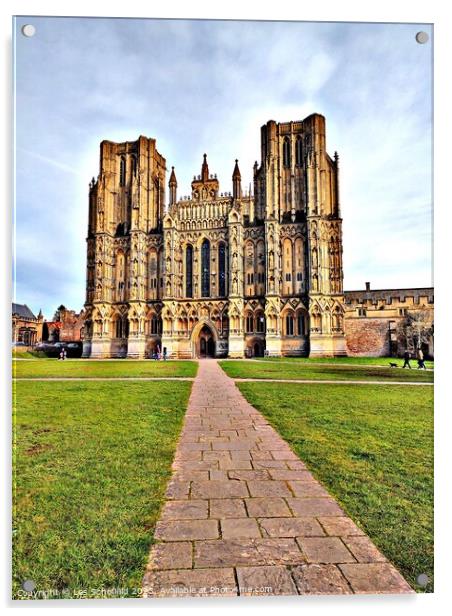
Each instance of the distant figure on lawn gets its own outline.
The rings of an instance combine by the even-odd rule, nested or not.
[[[163,347],[163,360],[166,361],[167,359],[167,348],[165,347]]]
[[[410,355],[407,349],[404,353],[403,358],[404,356],[404,363],[402,367],[404,368],[409,367],[407,368],[411,369],[410,360]]]
[[[418,365],[418,369],[422,369],[426,370],[426,367],[424,361],[424,355],[422,350],[420,349],[418,349],[417,357]]]

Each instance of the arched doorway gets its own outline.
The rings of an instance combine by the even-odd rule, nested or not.
[[[254,353],[254,357],[263,357],[264,355],[264,347],[262,342],[255,342],[254,345],[253,349]]]
[[[247,358],[260,357],[264,357],[265,353],[265,341],[260,338],[254,337],[247,341],[246,354]]]
[[[197,348],[197,354],[199,358],[215,357],[215,341],[214,336],[211,330],[208,325],[204,325],[200,331],[198,339]]]

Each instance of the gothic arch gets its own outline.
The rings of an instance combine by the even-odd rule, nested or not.
[[[196,324],[191,331],[190,340],[192,351],[193,358],[200,355],[199,343],[201,334],[204,328],[208,328],[212,336],[214,343],[216,349],[219,339],[219,335],[217,329],[215,325],[210,318],[201,318]]]

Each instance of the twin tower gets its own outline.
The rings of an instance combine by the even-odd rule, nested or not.
[[[178,200],[176,175],[173,166],[167,183],[165,158],[156,150],[156,139],[141,137],[135,142],[115,143],[106,140],[101,143],[99,176],[90,183],[87,253],[86,317],[83,357],[118,357],[141,358],[165,351],[169,357],[333,356],[345,354],[341,216],[339,200],[338,157],[331,158],[326,152],[325,117],[314,113],[302,121],[279,123],[271,120],[261,128],[261,164],[255,163],[253,171],[253,190],[244,195],[237,159],[232,174],[232,192],[221,192],[216,174],[210,173],[206,153],[203,158],[201,173],[193,178],[191,195]]]

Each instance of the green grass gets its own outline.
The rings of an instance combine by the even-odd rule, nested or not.
[[[300,360],[275,359],[267,361],[240,360],[219,362],[221,366],[228,375],[233,378],[289,379],[336,380],[364,380],[368,381],[375,380],[394,381],[399,382],[404,381],[433,382],[433,371],[386,368],[340,363],[330,359],[332,363],[326,364]]]
[[[37,592],[51,593],[48,597],[80,597],[77,593],[86,591],[86,596],[98,596],[98,588],[129,589],[122,595],[137,596],[153,536],[154,527],[159,514],[191,386],[188,382],[84,382],[16,382],[15,387],[13,517],[13,593],[17,598],[24,580],[34,580]]]
[[[13,361],[13,373],[14,377],[40,378],[63,377],[67,378],[72,377],[86,378],[91,377],[118,377],[122,378],[131,377],[196,377],[197,363],[192,361],[156,361],[148,360],[143,361],[123,360],[109,361],[69,360],[61,361],[57,359],[37,361]]]
[[[35,351],[21,350],[19,346],[19,348],[12,348],[12,357],[16,359],[46,359],[47,357],[45,353],[41,351]]]
[[[352,518],[359,523],[385,555],[396,565],[415,589],[422,590],[415,584],[418,574],[426,573],[432,582],[426,588],[429,593],[433,588],[433,388],[398,386],[386,387],[367,385],[354,386],[350,385],[239,383],[238,387],[248,400],[261,411],[317,477],[337,499]]]
[[[323,357],[286,357],[282,358],[270,357],[259,358],[259,361],[272,362],[272,361],[281,362],[293,362],[314,364],[323,363],[345,364],[352,365],[369,365],[385,367],[389,367],[389,362],[396,363],[399,367],[403,366],[404,360],[399,358],[387,357],[337,357],[333,358]],[[426,359],[425,364],[428,369],[434,369],[434,362]],[[417,360],[411,359],[410,361],[413,368],[417,368]]]

